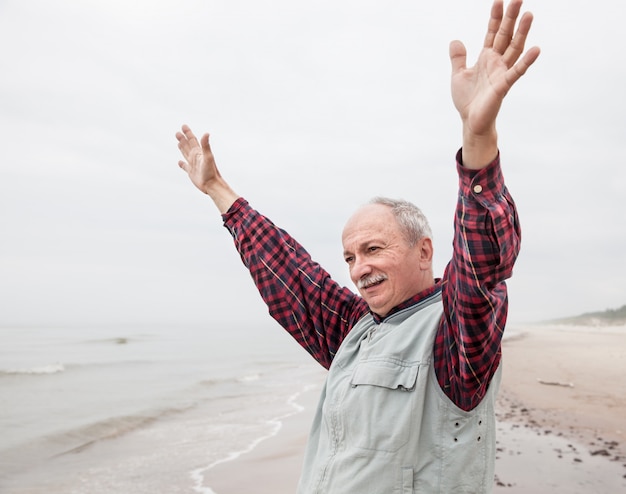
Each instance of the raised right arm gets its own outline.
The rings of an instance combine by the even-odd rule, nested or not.
[[[329,367],[339,346],[350,329],[368,310],[366,303],[349,289],[339,286],[321,266],[312,260],[307,251],[285,231],[277,227],[267,218],[251,208],[245,200],[235,193],[219,173],[209,143],[209,137],[206,133],[199,142],[188,126],[183,126],[182,131],[177,133],[178,145],[185,160],[179,161],[179,165],[189,176],[193,184],[200,190],[210,196],[222,214],[225,226],[231,234],[244,264],[248,269],[272,317],[306,350],[324,367]]]
[[[248,269],[272,317],[306,350],[324,367],[329,367],[339,346],[351,328],[369,310],[364,300],[350,290],[337,284],[319,264],[312,260],[308,252],[285,231],[277,227],[267,218],[251,208],[244,199],[240,197],[224,217],[224,225],[230,231],[243,262]]]

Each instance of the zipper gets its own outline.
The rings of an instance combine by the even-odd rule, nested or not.
[[[372,338],[373,335],[376,330],[376,327],[372,327],[368,332],[367,339],[368,344],[371,342]]]

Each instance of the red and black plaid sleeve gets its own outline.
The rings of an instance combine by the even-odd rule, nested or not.
[[[442,285],[444,313],[436,339],[434,359],[438,381],[447,396],[462,409],[470,410],[480,403],[500,362],[501,354],[501,340],[507,316],[508,302],[505,280],[510,277],[520,246],[520,228],[514,202],[504,184],[499,157],[485,169],[477,171],[467,169],[462,166],[460,150],[456,160],[460,184],[456,213],[453,257],[444,274]]]
[[[238,250],[273,318],[304,348],[324,367],[329,367],[340,344],[345,336],[354,325],[368,310],[366,303],[357,295],[347,288],[339,286],[321,266],[313,261],[307,251],[286,232],[273,224],[270,220],[251,208],[245,199],[239,198],[224,216],[224,224],[233,237]]]

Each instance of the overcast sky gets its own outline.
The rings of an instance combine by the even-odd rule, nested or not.
[[[351,286],[343,261],[340,239],[343,223],[355,208],[377,194],[411,199],[429,215],[435,235],[437,276],[450,256],[457,181],[454,158],[460,143],[460,122],[449,95],[448,41],[458,38],[467,44],[471,64],[482,46],[491,0],[392,1],[372,0],[263,1],[257,0],[0,0],[0,324],[65,324],[206,323],[222,318],[249,322],[268,317],[212,202],[194,188],[176,164],[179,156],[174,133],[186,122],[199,134],[208,130],[221,171],[234,189],[299,240],[340,283]],[[529,43],[541,46],[543,55],[507,97],[498,124],[505,179],[518,205],[523,229],[522,252],[510,283],[510,321],[534,321],[618,307],[626,303],[626,163],[626,74],[623,1],[527,0],[525,7],[536,15]]]

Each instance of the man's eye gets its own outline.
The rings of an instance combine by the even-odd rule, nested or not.
[[[354,259],[354,257],[350,256],[348,256],[344,258],[346,263],[352,263]]]
[[[370,246],[368,249],[369,252],[374,252],[380,249],[379,248],[378,246]]]

